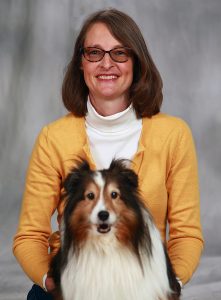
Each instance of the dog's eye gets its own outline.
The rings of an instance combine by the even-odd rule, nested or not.
[[[95,197],[94,193],[91,192],[86,195],[86,196],[89,200],[93,200]]]
[[[113,191],[112,193],[111,191],[111,197],[112,199],[116,199],[118,197],[118,193]]]

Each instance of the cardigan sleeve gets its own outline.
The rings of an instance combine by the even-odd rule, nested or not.
[[[172,264],[177,275],[180,280],[185,283],[190,279],[199,262],[203,246],[203,240],[200,219],[199,187],[198,182],[198,176],[196,152],[191,132],[187,125],[183,121],[178,129],[178,133],[173,137],[169,172],[167,180],[168,202],[168,216],[169,230],[168,251]]]
[[[42,279],[45,273],[47,273],[49,264],[48,243],[48,239],[51,233],[51,217],[57,207],[60,196],[60,190],[61,178],[58,171],[52,162],[55,154],[48,137],[48,127],[44,127],[39,135],[34,147],[30,161],[27,173],[25,188],[22,205],[19,223],[17,232],[14,238],[13,251],[18,261],[25,272],[31,280],[41,286],[42,286]]]

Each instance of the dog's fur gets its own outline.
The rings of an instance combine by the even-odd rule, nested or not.
[[[138,190],[138,179],[136,174],[125,165],[125,161],[116,160],[111,163],[110,168],[98,171],[92,171],[86,161],[82,163],[70,173],[64,183],[66,204],[63,217],[61,232],[61,247],[51,263],[50,273],[56,285],[56,294],[64,300],[179,300],[180,286],[172,269],[168,256],[162,243],[160,235],[154,224],[149,212],[142,203]]]

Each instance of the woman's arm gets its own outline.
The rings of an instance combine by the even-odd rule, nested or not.
[[[48,129],[46,126],[39,135],[34,147],[28,169],[25,188],[22,205],[19,223],[17,232],[14,238],[13,251],[22,268],[32,281],[42,286],[42,279],[45,273],[47,273],[50,259],[48,252],[48,239],[51,233],[51,218],[58,204],[60,196],[60,190],[61,178],[59,172],[53,164],[53,159],[55,154],[48,138]]]
[[[183,121],[179,134],[172,142],[173,151],[170,168],[167,180],[168,200],[168,215],[169,231],[168,250],[171,261],[177,275],[182,282],[182,283],[186,283],[191,277],[199,262],[203,246],[203,240],[200,221],[200,215],[199,192],[198,179],[197,162],[194,144],[191,132],[186,124]]]

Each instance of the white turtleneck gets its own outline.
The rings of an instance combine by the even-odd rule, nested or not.
[[[88,112],[85,119],[86,121],[86,129],[89,140],[90,148],[91,153],[97,168],[98,169],[108,168],[113,158],[132,159],[137,150],[140,136],[142,128],[142,120],[137,118],[132,106],[131,104],[126,110],[109,116],[103,116],[99,115],[92,105],[89,99],[87,103],[87,108]]]

